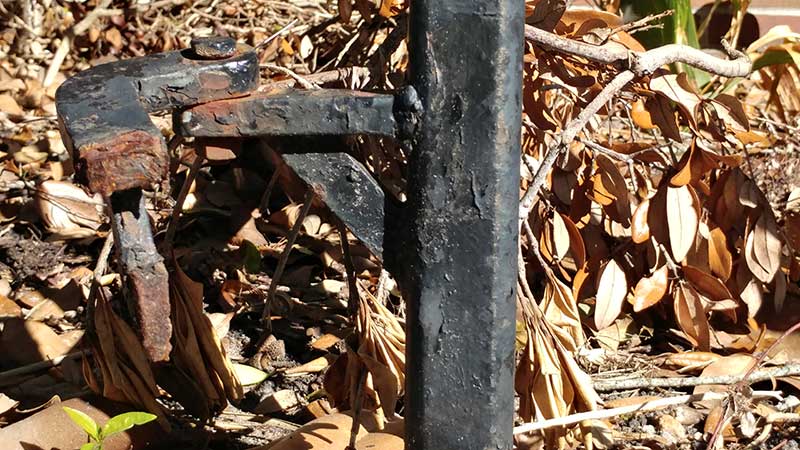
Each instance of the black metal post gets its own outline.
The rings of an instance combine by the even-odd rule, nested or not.
[[[411,83],[419,93],[423,109],[409,168],[410,237],[407,269],[408,337],[406,448],[412,450],[512,449],[514,338],[518,232],[518,198],[524,10],[524,0],[415,0],[411,5],[410,35]]]

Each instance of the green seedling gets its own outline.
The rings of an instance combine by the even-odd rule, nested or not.
[[[115,434],[125,431],[135,426],[142,425],[155,420],[157,416],[144,412],[131,412],[120,414],[108,420],[105,425],[101,427],[88,415],[78,410],[67,407],[62,407],[72,421],[82,428],[88,435],[90,442],[82,445],[79,450],[102,450],[104,441]]]

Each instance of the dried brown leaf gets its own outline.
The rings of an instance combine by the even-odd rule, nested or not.
[[[20,118],[24,116],[24,111],[19,105],[15,99],[11,95],[7,94],[0,94],[0,112],[5,113],[9,116],[13,118]]]
[[[717,278],[696,267],[687,265],[683,267],[683,273],[687,280],[701,293],[713,301],[719,301],[729,299],[733,299],[733,296],[723,282]]]
[[[338,0],[338,8],[340,20],[344,23],[349,23],[351,19],[352,11],[352,7],[351,0]]]
[[[765,283],[770,282],[780,268],[780,264],[782,244],[778,234],[777,224],[771,210],[765,210],[761,214],[754,227],[747,239],[745,253],[745,257],[748,267],[756,278]]]
[[[566,10],[566,0],[534,0],[526,2],[526,23],[546,31],[553,31]]]
[[[691,285],[682,282],[677,284],[673,292],[675,317],[681,329],[694,346],[706,352],[710,347],[710,332],[708,320],[699,295]]]
[[[763,290],[760,282],[755,278],[751,278],[744,286],[744,287],[740,293],[740,298],[744,301],[748,308],[748,317],[754,317],[760,309],[763,302]]]
[[[650,230],[648,222],[648,213],[650,204],[649,200],[644,200],[636,208],[632,217],[631,226],[631,236],[633,241],[638,244],[648,241],[650,237]]]
[[[630,300],[635,312],[638,312],[654,305],[660,301],[667,292],[668,284],[668,267],[665,265],[655,271],[651,277],[644,277],[640,279],[635,288],[631,299]]]
[[[613,258],[605,266],[600,277],[597,293],[594,317],[597,329],[601,330],[614,322],[620,313],[628,291],[628,286],[625,273]]]
[[[663,75],[652,78],[650,82],[650,89],[664,95],[674,102],[684,112],[684,116],[689,123],[690,127],[696,129],[695,116],[698,110],[698,105],[704,100],[696,92],[689,81],[686,73],[672,74],[668,74]]]
[[[673,258],[677,261],[683,261],[689,251],[692,247],[694,243],[699,223],[699,216],[695,204],[695,197],[693,193],[693,189],[688,185],[679,187],[667,187],[666,197],[667,215],[670,242]]]
[[[711,352],[687,351],[688,352],[683,352],[671,354],[665,359],[665,364],[681,368],[691,368],[704,367],[721,358],[721,356]]]
[[[570,248],[570,234],[562,217],[558,212],[554,212],[552,223],[552,234],[554,255],[557,260],[563,259],[566,255]]]
[[[35,204],[41,218],[48,230],[62,237],[69,238],[83,238],[95,235],[95,231],[104,223],[102,214],[103,203],[99,195],[90,196],[85,189],[68,182],[49,180],[40,184],[37,190],[35,198]]]
[[[730,278],[732,271],[732,256],[728,248],[726,234],[718,227],[711,229],[708,241],[708,261],[711,272],[725,282]]]
[[[650,130],[656,128],[653,122],[650,112],[649,113],[645,107],[645,103],[640,99],[638,99],[632,103],[631,108],[631,117],[635,125],[641,128],[646,130]]]

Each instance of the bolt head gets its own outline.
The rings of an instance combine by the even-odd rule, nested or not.
[[[236,52],[236,42],[233,38],[216,36],[211,37],[197,38],[192,39],[190,44],[193,51],[198,57],[205,59],[222,59],[232,57]]]

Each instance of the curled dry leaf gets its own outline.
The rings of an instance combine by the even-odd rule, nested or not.
[[[668,267],[665,265],[655,271],[651,277],[645,277],[640,279],[635,288],[632,297],[630,301],[635,312],[639,312],[656,304],[663,298],[667,291],[668,285]]]
[[[728,248],[726,235],[718,226],[710,230],[708,242],[708,261],[711,272],[725,282],[730,278],[732,270],[732,256]]]
[[[558,212],[554,212],[553,217],[552,224],[553,256],[558,260],[563,259],[566,255],[570,248],[570,234],[564,219]]]
[[[521,357],[515,373],[514,385],[520,399],[519,414],[523,420],[530,421],[540,418],[562,417],[573,411],[592,410],[596,408],[598,397],[592,386],[590,377],[580,369],[573,357],[573,353],[560,344],[557,327],[540,318],[535,318],[529,311],[525,320],[527,336],[525,348],[521,352]],[[528,300],[523,298],[520,304],[525,305]],[[546,438],[552,440],[554,436]]]
[[[745,178],[739,186],[739,192],[738,190],[740,204],[749,208],[757,208],[762,201],[763,196],[755,182],[749,178]]]
[[[682,186],[688,184],[696,186],[700,185],[700,179],[710,171],[718,167],[717,161],[712,157],[710,153],[702,149],[693,142],[689,150],[683,156],[679,164],[680,170],[670,179],[670,183],[674,186]]]
[[[683,261],[689,251],[693,246],[697,232],[699,223],[699,215],[696,208],[695,195],[692,188],[688,185],[677,187],[667,187],[666,195],[667,217],[669,232],[670,243],[673,257],[676,261]]]
[[[196,382],[196,386],[202,391],[205,407],[213,412],[225,408],[228,399],[235,401],[243,396],[242,386],[227,355],[219,337],[207,316],[203,312],[203,286],[186,275],[176,261],[173,259],[170,281],[171,318],[173,322],[173,339],[175,343],[171,357],[184,374]]]
[[[574,262],[576,270],[577,270],[585,266],[587,258],[585,244],[582,236],[576,224],[567,216],[563,216],[566,225],[570,236],[570,247],[572,258]]]
[[[359,287],[360,306],[356,323],[356,331],[358,338],[358,349],[350,348],[333,363],[325,377],[324,386],[333,399],[336,406],[341,408],[354,403],[354,394],[362,381],[361,372],[367,371],[363,386],[364,394],[364,408],[380,409],[385,417],[394,417],[396,402],[403,391],[405,383],[405,332],[397,317],[368,291]]]
[[[754,278],[749,279],[740,293],[740,297],[748,307],[748,316],[752,318],[757,314],[760,309],[763,302],[763,290],[761,284],[758,279]]]
[[[698,95],[689,81],[686,73],[668,74],[652,78],[650,84],[650,88],[654,91],[663,94],[675,103],[683,114],[689,125],[693,130],[697,129],[695,116],[698,112],[698,107],[704,100]]]
[[[264,450],[268,448],[272,450],[328,449],[343,448],[348,446],[353,420],[353,415],[350,411],[346,413],[335,413],[314,420],[304,425],[285,437],[267,446],[259,447],[252,450]],[[359,417],[359,423],[356,436],[360,438],[366,436],[369,431],[379,429],[379,419],[371,412],[363,411]]]
[[[671,354],[666,358],[665,363],[667,365],[684,369],[693,369],[705,367],[721,358],[721,356],[711,352],[691,351],[683,352]]]
[[[552,31],[559,22],[566,10],[566,0],[533,0],[531,1],[526,1],[526,23],[546,31]]]
[[[683,273],[688,281],[702,294],[713,301],[720,301],[729,299],[733,299],[733,296],[724,283],[717,278],[693,266],[683,266]]]
[[[645,105],[642,99],[638,99],[632,103],[631,108],[631,117],[635,125],[640,128],[647,130],[651,130],[657,127],[654,124],[650,113],[645,109]]]
[[[745,259],[748,267],[756,278],[765,283],[770,282],[780,268],[780,264],[782,244],[778,235],[778,231],[774,216],[770,210],[763,211],[749,235],[748,235],[745,247]]]
[[[36,192],[35,203],[40,216],[48,230],[63,238],[83,238],[94,235],[96,230],[103,224],[103,203],[101,197],[97,194],[90,196],[84,189],[68,182],[49,180],[40,184]]]
[[[653,123],[659,128],[663,135],[677,142],[681,142],[681,137],[675,113],[667,97],[660,93],[656,93],[653,97],[649,97],[645,103],[645,107],[650,116]]]
[[[648,222],[648,213],[650,204],[649,200],[644,200],[636,208],[632,217],[631,232],[631,236],[633,241],[638,244],[648,241],[650,237],[650,230]]]
[[[597,293],[594,317],[596,326],[599,331],[613,323],[619,315],[628,290],[628,285],[624,271],[620,268],[616,261],[612,259],[605,266],[600,277]]]
[[[0,294],[0,319],[15,317],[22,317],[22,310],[19,305],[15,302],[11,300],[4,295]]]
[[[349,23],[351,18],[352,12],[352,7],[351,0],[338,0],[338,7],[340,20],[344,23]]]
[[[710,347],[710,331],[707,317],[700,296],[690,284],[679,282],[673,290],[675,316],[679,326],[686,336],[692,343],[693,345],[701,350],[707,351]]]
[[[555,276],[550,276],[546,285],[541,308],[547,321],[565,334],[569,334],[570,338],[562,338],[561,341],[564,347],[570,351],[576,351],[579,346],[583,345],[585,338],[577,304],[571,290]]]
[[[3,349],[3,359],[12,366],[16,365],[25,365],[62,356],[69,352],[76,342],[69,341],[56,333],[53,329],[43,322],[32,320],[25,320],[21,318],[13,318],[4,320],[4,329],[0,336],[0,345]]]
[[[629,227],[631,213],[630,209],[629,194],[627,184],[616,163],[609,157],[603,154],[599,154],[594,157],[597,164],[597,172],[599,176],[594,176],[595,190],[595,200],[602,205],[604,210],[612,220],[620,223],[624,227]]]
[[[410,0],[382,0],[380,9],[379,14],[383,17],[390,18],[396,16],[409,7]]]

